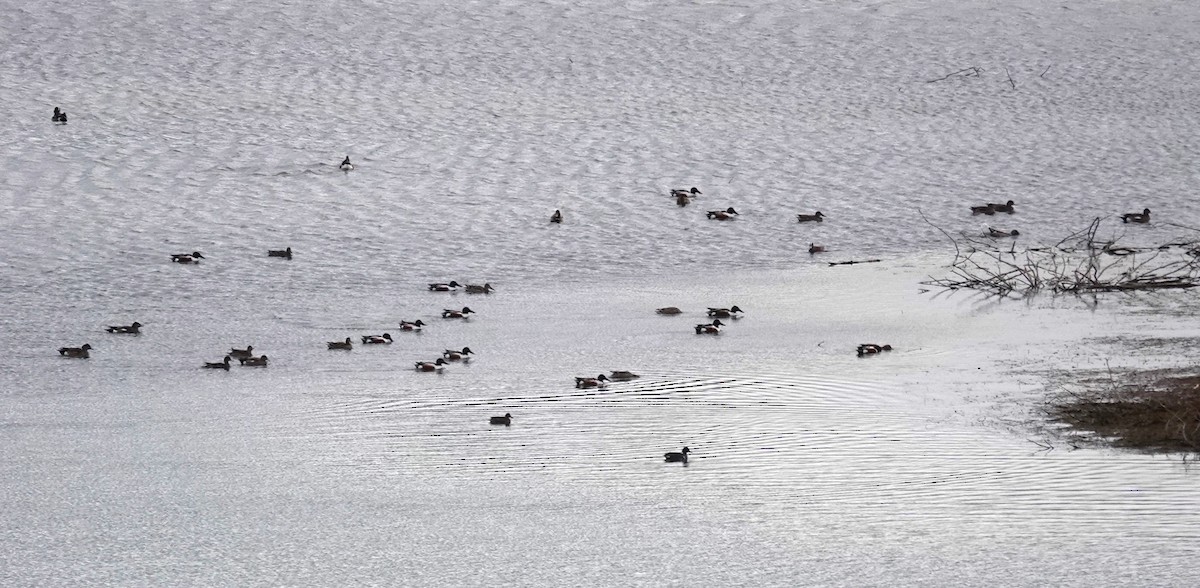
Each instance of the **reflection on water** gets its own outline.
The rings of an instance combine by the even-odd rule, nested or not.
[[[1176,458],[1097,449],[1041,451],[1027,422],[1050,372],[1162,361],[1121,350],[1129,338],[1194,339],[1189,295],[1119,298],[1095,308],[1072,301],[1025,303],[917,293],[948,256],[940,231],[987,231],[968,206],[1016,199],[1021,243],[1051,242],[1096,217],[1149,207],[1172,221],[1128,228],[1108,217],[1101,231],[1139,243],[1193,239],[1197,202],[1180,196],[1193,177],[1188,151],[1196,118],[1179,114],[1196,83],[1175,41],[1190,36],[1191,6],[1069,7],[1009,0],[1003,6],[768,2],[755,5],[532,3],[241,3],[150,7],[86,2],[73,8],[4,6],[9,117],[0,117],[5,176],[0,182],[0,507],[0,584],[7,585],[1079,585],[1195,585],[1200,578],[1187,563],[1197,536],[1195,474]],[[199,369],[248,344],[272,359],[269,368]],[[716,337],[694,334],[707,306],[744,308]],[[417,373],[413,365],[467,345],[476,353],[440,373]],[[579,390],[573,378],[631,369],[642,378]],[[330,352],[324,343],[388,332],[395,343]],[[426,284],[450,280],[495,286],[494,293],[430,292]],[[986,75],[926,84],[967,60]],[[92,344],[90,360],[61,359],[56,347]],[[704,193],[679,208],[668,190],[697,185]],[[48,124],[49,100],[72,113],[68,126]],[[893,344],[895,352],[857,358],[860,343]],[[104,325],[143,323],[140,336],[106,334]],[[204,252],[198,265],[171,264],[171,253]],[[663,463],[664,451],[692,450],[688,465]],[[707,221],[705,210],[738,209],[732,222]],[[1004,54],[1019,90],[996,76]],[[473,308],[470,319],[442,319],[442,309]],[[794,214],[818,210],[824,222],[796,224]],[[878,264],[829,267],[826,262],[869,258]],[[428,322],[421,332],[400,332],[400,320]],[[292,260],[266,256],[291,246]],[[488,423],[511,412],[511,427]],[[350,154],[355,171],[335,169]]]

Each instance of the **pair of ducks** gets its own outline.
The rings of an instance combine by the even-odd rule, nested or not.
[[[744,311],[735,305],[729,308],[722,308],[708,307],[706,313],[708,317],[729,318],[739,318],[735,315]],[[662,315],[677,315],[683,312],[679,307],[662,307],[655,310],[656,313]]]
[[[462,288],[465,292],[473,294],[489,294],[495,290],[488,282],[482,285],[471,284],[463,285],[453,280],[447,283],[432,283],[428,284],[429,291],[448,292],[457,291],[458,288]]]
[[[52,122],[63,124],[66,124],[68,121],[67,115],[65,111],[61,111],[59,107],[55,107],[53,111],[52,118]]]
[[[269,360],[268,356],[265,355],[257,357],[238,357],[240,365],[251,367],[267,367]],[[201,367],[209,369],[223,369],[227,371],[230,369],[231,361],[231,355],[226,355],[221,362],[207,362]]]
[[[464,347],[461,351],[457,351],[448,349],[443,352],[443,357],[439,358],[432,362],[424,361],[415,362],[415,370],[423,372],[441,372],[448,366],[450,361],[468,361],[467,355],[474,354],[468,347]]]
[[[642,377],[630,371],[622,370],[613,370],[609,376],[600,373],[596,378],[584,377],[575,377],[576,384],[576,388],[601,388],[606,387],[608,381],[628,381]]]
[[[1005,204],[990,203],[983,205],[970,207],[972,215],[984,214],[989,216],[998,213],[1003,213],[1012,214],[1015,212],[1013,200],[1008,200]]]
[[[191,253],[179,254],[171,254],[171,262],[183,264],[199,264],[201,259],[206,259],[204,255],[199,251],[195,251]],[[288,247],[286,249],[280,250],[267,250],[268,257],[276,257],[289,259],[293,258],[292,248]]]
[[[690,202],[690,199],[703,193],[693,186],[690,190],[684,189],[672,189],[670,193],[672,197],[674,197],[678,206],[683,207],[687,206]]]

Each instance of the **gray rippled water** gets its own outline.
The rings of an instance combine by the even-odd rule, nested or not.
[[[1128,354],[1119,343],[1151,334],[1168,341],[1196,338],[1193,295],[1119,299],[1092,308],[1072,301],[1016,303],[920,293],[920,280],[941,271],[950,252],[941,231],[979,235],[990,225],[1021,230],[1021,244],[1049,243],[1101,216],[1101,233],[1148,244],[1192,239],[1200,211],[1187,190],[1194,181],[1196,61],[1189,57],[1200,8],[1172,2],[1047,5],[1040,2],[578,2],[209,2],[168,5],[92,1],[38,7],[0,0],[0,238],[0,583],[6,586],[729,585],[1195,586],[1196,474],[1181,459],[1099,449],[1039,451],[1031,409],[1042,401],[1048,373],[1186,362],[1186,358]],[[247,344],[271,358],[269,368],[199,369]],[[745,308],[718,336],[695,334],[707,306]],[[395,343],[332,352],[325,342],[388,332]],[[476,353],[438,374],[412,368],[465,345]],[[641,378],[578,390],[573,378],[632,369]],[[495,286],[491,295],[428,291],[427,283],[453,280]],[[1017,214],[972,218],[969,205],[1016,200]],[[891,343],[896,351],[859,359],[853,349],[861,342]],[[1149,226],[1121,225],[1120,212],[1155,210]],[[698,186],[704,194],[678,208],[668,190]],[[56,348],[92,344],[89,360],[60,358]],[[732,222],[707,221],[704,212],[734,206],[741,214]],[[105,325],[144,323],[142,335],[105,334]],[[199,265],[171,264],[171,253],[204,252]],[[686,445],[694,452],[686,466],[661,460]],[[819,210],[826,222],[798,224],[794,215]],[[879,263],[831,268],[824,262],[869,258]],[[399,320],[428,322],[421,332],[399,332]],[[53,105],[69,112],[68,125],[50,124]],[[294,259],[267,258],[266,250],[291,246]],[[465,305],[476,312],[467,320],[440,317]],[[656,315],[661,306],[681,306],[682,316]],[[488,424],[510,412],[511,427]]]

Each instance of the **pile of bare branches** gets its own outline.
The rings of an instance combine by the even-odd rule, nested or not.
[[[1120,246],[1114,241],[1096,238],[1101,219],[1097,218],[1086,229],[1069,235],[1052,247],[1017,249],[1015,243],[1006,249],[999,247],[996,240],[965,235],[956,238],[935,225],[955,246],[955,254],[949,277],[926,280],[924,284],[949,290],[970,289],[1000,296],[1026,296],[1045,291],[1056,293],[1091,294],[1105,292],[1189,288],[1200,285],[1200,243],[1172,243],[1160,246],[1139,248]]]
[[[1082,392],[1066,392],[1045,407],[1047,416],[1052,420],[1070,425],[1075,433],[1110,440],[1114,445],[1154,450],[1185,451],[1200,451],[1200,376],[1179,374],[1154,379],[1150,382],[1106,386]]]

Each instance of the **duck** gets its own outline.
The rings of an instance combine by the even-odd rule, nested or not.
[[[510,413],[506,413],[505,415],[501,416],[492,416],[489,420],[489,424],[495,425],[499,425],[510,426],[512,418]]]
[[[182,264],[198,264],[200,259],[206,259],[199,251],[195,251],[189,254],[171,254],[171,261]]]
[[[675,195],[676,201],[677,206],[686,207],[690,202],[689,196],[685,193],[680,193]]]
[[[443,371],[448,364],[443,358],[439,358],[432,362],[421,361],[415,362],[415,370],[418,371],[430,372],[434,371],[439,372]]]
[[[699,324],[695,326],[696,334],[711,334],[716,335],[720,333],[720,327],[725,326],[719,319],[707,324]]]
[[[563,218],[560,210],[556,209],[549,219],[551,223],[561,224]]]
[[[443,352],[443,357],[450,361],[468,360],[467,355],[473,354],[469,347],[465,347],[460,351],[448,349]]]
[[[661,315],[677,315],[682,313],[682,310],[677,307],[665,307],[661,308],[657,308],[655,312]]]
[[[340,171],[350,171],[354,169],[354,167],[350,160],[350,156],[346,156],[339,166]]]
[[[281,250],[268,250],[268,257],[279,257],[288,259],[292,259],[292,251],[290,247],[285,248],[287,249]]]
[[[347,337],[344,341],[340,342],[327,342],[327,349],[332,350],[352,350],[353,347],[352,342],[350,337]]]
[[[629,371],[617,370],[613,370],[608,377],[610,381],[627,381],[640,378],[640,375]]]
[[[364,344],[390,344],[394,341],[389,333],[384,333],[381,335],[367,335],[361,336],[362,342]]]
[[[735,305],[729,308],[717,308],[709,307],[707,310],[707,316],[711,317],[730,318],[737,318],[735,315],[744,311]]]
[[[267,367],[269,359],[267,355],[263,355],[258,357],[238,358],[241,365],[249,367]]]
[[[578,388],[604,388],[609,380],[608,377],[603,374],[599,374],[596,378],[580,377],[575,377],[576,382],[575,387]]]
[[[475,313],[467,307],[464,307],[460,310],[444,309],[442,313],[442,318],[470,318],[465,315]]]
[[[990,237],[996,238],[1015,237],[1020,235],[1018,230],[1005,231],[989,227],[988,229]]]
[[[65,111],[61,111],[59,107],[55,107],[52,116],[52,122],[60,123],[63,124],[67,123],[67,115]]]
[[[886,351],[891,351],[893,347],[889,344],[880,345],[876,344],[860,344],[857,349],[857,355],[860,357],[866,355],[871,355],[880,353]]]
[[[253,346],[247,346],[247,348],[243,349],[232,348],[228,353],[231,357],[236,358],[248,358],[253,356]]]
[[[810,254],[822,253],[826,252],[826,246],[819,246],[814,243],[810,243],[810,247],[807,249]]]
[[[437,291],[442,292],[449,291],[453,291],[462,286],[455,281],[451,281],[447,283],[430,283],[427,288],[431,291]]]
[[[80,347],[67,347],[59,348],[58,351],[61,356],[72,358],[89,358],[89,352],[92,348],[90,344],[85,344]]]
[[[813,214],[797,214],[797,218],[799,223],[808,222],[823,222],[823,217],[825,216],[821,211],[817,211]]]
[[[227,371],[231,368],[230,367],[231,357],[227,354],[221,362],[205,362],[202,367],[208,369],[223,369]]]
[[[732,206],[723,211],[707,211],[706,214],[708,219],[723,220],[732,220],[734,215],[741,216]]]
[[[468,284],[464,288],[465,292],[472,294],[490,294],[494,289],[488,282],[483,285]]]
[[[989,204],[978,206],[971,206],[970,208],[972,215],[984,214],[989,216],[995,214],[995,205],[990,203]]]
[[[1003,213],[1012,214],[1015,212],[1014,207],[1014,201],[1009,200],[1005,203],[1001,204],[992,203],[988,205],[992,207],[992,210],[996,213]]]
[[[1122,215],[1122,219],[1123,223],[1138,223],[1143,224],[1149,222],[1151,213],[1149,208],[1145,208],[1142,213],[1127,213]]]
[[[693,197],[702,193],[698,188],[694,187],[688,189],[671,189],[671,196],[677,197],[681,196],[688,197]]]
[[[688,454],[690,453],[690,449],[685,446],[678,452],[668,452],[664,454],[664,462],[680,462],[686,464],[688,461]]]
[[[409,322],[402,319],[399,324],[400,330],[405,331],[420,331],[425,324],[419,319],[413,322]]]
[[[125,334],[139,334],[140,332],[141,323],[136,321],[130,325],[124,326],[107,326],[106,331],[110,333]]]

